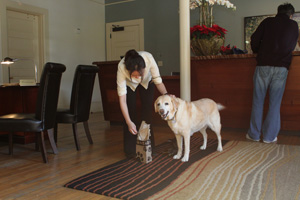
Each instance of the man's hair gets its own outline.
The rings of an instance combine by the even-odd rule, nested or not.
[[[140,56],[138,52],[136,50],[132,49],[132,50],[127,51],[125,55],[125,64],[126,68],[129,72],[130,76],[134,71],[138,71],[142,76],[142,80],[143,78],[143,70],[144,70],[146,66],[145,67],[145,62],[142,56]]]
[[[284,4],[279,5],[277,10],[277,14],[285,14],[289,16],[289,17],[295,13],[295,10],[292,4],[288,3],[284,3]]]

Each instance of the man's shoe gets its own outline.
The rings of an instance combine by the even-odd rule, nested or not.
[[[259,140],[252,139],[247,133],[246,135],[246,139],[257,142],[261,141],[258,139]]]
[[[277,137],[274,137],[276,138],[272,141],[269,141],[263,140],[263,142],[268,144],[269,143],[273,143],[277,142]]]

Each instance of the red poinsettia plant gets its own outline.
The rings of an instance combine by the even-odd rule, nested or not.
[[[224,38],[227,31],[227,30],[215,24],[213,24],[212,27],[208,27],[204,25],[196,25],[190,28],[190,31],[191,39],[195,38],[196,39],[210,39],[214,37],[219,37]]]
[[[238,48],[235,46],[230,47],[230,44],[226,45],[228,46],[221,46],[220,53],[223,55],[238,54],[246,54],[248,53],[247,50],[242,50]]]

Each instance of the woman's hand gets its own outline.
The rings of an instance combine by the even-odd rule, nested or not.
[[[174,98],[177,97],[175,95],[171,94],[168,93],[164,84],[162,83],[158,84],[156,84],[156,86],[158,90],[161,94],[162,95],[168,95]]]
[[[177,97],[173,94],[171,94],[165,93],[167,94],[163,94],[166,95],[171,96],[173,98]]]
[[[134,135],[138,134],[137,133],[136,126],[131,120],[129,123],[127,123],[130,134],[131,133]]]

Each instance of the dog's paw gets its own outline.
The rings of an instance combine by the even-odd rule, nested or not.
[[[188,156],[184,156],[181,160],[183,162],[188,162],[189,158]]]
[[[205,150],[206,149],[206,145],[202,145],[200,148],[201,150]]]
[[[181,155],[177,155],[179,154],[175,155],[174,154],[173,159],[180,159]]]
[[[223,150],[222,146],[218,146],[217,151],[222,152],[220,151],[224,151]]]

